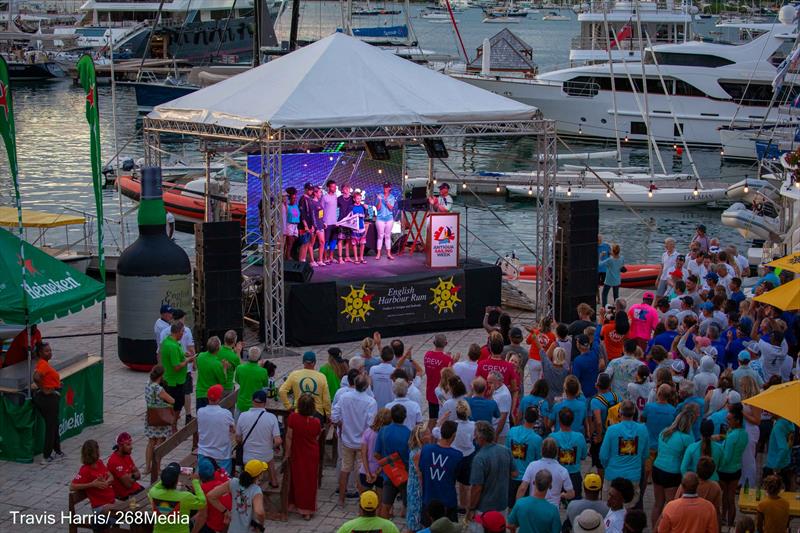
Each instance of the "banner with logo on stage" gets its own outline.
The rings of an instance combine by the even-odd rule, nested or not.
[[[428,217],[428,228],[426,242],[426,265],[431,268],[457,268],[459,261],[460,218],[458,213],[430,213]]]
[[[450,273],[406,281],[388,280],[376,280],[358,284],[344,283],[337,283],[337,322],[339,331],[357,330],[367,328],[389,326],[407,322],[412,319],[416,322],[434,322],[465,318],[465,279],[463,271],[455,271]]]

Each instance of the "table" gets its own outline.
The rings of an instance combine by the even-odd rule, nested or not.
[[[429,212],[426,210],[418,210],[408,211],[404,210],[402,213],[403,220],[402,231],[408,230],[408,236],[403,239],[402,245],[397,255],[402,255],[408,245],[408,241],[411,240],[409,255],[413,254],[419,244],[424,249],[426,240],[425,231],[425,226]]]
[[[151,512],[151,504],[147,496],[148,488],[146,488],[133,496],[132,497],[136,505],[132,508],[130,500],[121,501],[117,501],[113,506],[109,512],[112,518],[118,518],[121,514],[124,518],[125,523],[121,523],[110,529],[114,532],[121,531],[128,531],[138,533],[151,533],[153,530],[153,525],[146,515]]]
[[[756,490],[750,487],[749,494],[745,494],[743,488],[739,494],[738,503],[739,511],[747,513],[757,513],[756,509],[759,502],[756,499]],[[781,498],[789,502],[789,513],[791,517],[800,517],[800,492],[784,492],[781,493]],[[762,500],[767,497],[765,492],[762,489]]]

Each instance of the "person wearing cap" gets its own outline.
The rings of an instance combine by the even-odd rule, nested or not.
[[[345,262],[351,262],[350,253],[352,234],[352,229],[342,225],[338,226],[337,247],[338,263],[342,264]],[[354,201],[352,194],[352,188],[350,184],[344,183],[341,188],[342,194],[337,198],[338,220],[340,222],[351,214],[353,209]],[[344,244],[345,257],[342,256],[342,245]]]
[[[213,336],[208,339],[206,346],[207,350],[198,354],[196,362],[197,372],[196,390],[195,395],[196,409],[198,410],[208,404],[207,392],[210,387],[217,384],[222,385],[225,381],[225,375],[227,370],[233,373],[233,369],[229,370],[227,361],[221,360],[219,356],[219,352],[221,347],[221,342],[218,336]]]
[[[163,338],[161,334],[163,330],[169,328],[173,320],[173,309],[171,305],[167,304],[162,304],[160,308],[160,317],[155,321],[154,328],[154,337],[157,344],[159,344]]]
[[[279,422],[276,416],[265,409],[267,397],[265,390],[257,390],[251,394],[252,406],[238,417],[235,433],[237,442],[243,447],[243,460],[245,464],[253,458],[270,464],[270,485],[274,488],[278,486],[277,475],[274,465],[274,450],[280,448],[282,441]]]
[[[533,479],[531,495],[519,498],[514,504],[508,518],[508,526],[511,532],[530,533],[559,533],[561,529],[561,522],[558,507],[551,502],[547,497],[552,485],[552,474],[546,469],[537,471]]]
[[[388,259],[393,260],[394,258],[391,253],[391,233],[394,220],[394,211],[396,204],[396,199],[391,193],[392,183],[387,181],[383,183],[383,192],[378,194],[376,198],[376,206],[377,211],[376,222],[376,228],[377,250],[375,259],[380,260],[382,250],[385,246]]]
[[[709,253],[711,244],[710,240],[706,233],[706,226],[703,224],[698,224],[696,227],[696,232],[691,241],[691,243],[695,243],[699,246],[699,250],[705,254]]]
[[[376,516],[376,512],[380,502],[377,494],[373,490],[368,490],[361,493],[359,500],[360,516],[344,523],[337,531],[337,533],[370,532],[393,533],[399,533],[399,529],[389,520]]]
[[[197,410],[198,438],[198,458],[206,457],[214,460],[229,473],[233,472],[232,458],[231,437],[235,432],[235,426],[233,416],[229,410],[222,408],[219,404],[223,396],[223,389],[221,385],[217,384],[209,388],[207,393],[208,405]]]
[[[583,513],[589,510],[599,514],[602,523],[602,518],[607,514],[609,509],[605,502],[601,500],[602,482],[601,476],[595,473],[587,473],[584,477],[582,482],[584,495],[583,499],[576,499],[569,502],[566,512],[565,526],[572,525],[573,531],[577,531],[577,518]]]
[[[318,418],[324,423],[331,413],[331,400],[325,375],[315,370],[316,362],[316,354],[312,351],[306,351],[302,357],[303,368],[290,372],[285,381],[279,388],[278,395],[285,408],[289,409],[293,407],[288,396],[291,391],[295,404],[302,394],[309,394],[313,397]]]
[[[119,500],[126,500],[130,496],[140,492],[144,489],[138,482],[142,477],[131,456],[132,448],[132,438],[129,433],[123,432],[118,435],[113,453],[107,459],[106,464],[108,471],[112,474],[113,478],[111,485],[114,491],[115,497]]]
[[[699,479],[696,473],[688,472],[683,478],[680,484],[683,490],[683,494],[680,498],[673,500],[666,504],[661,515],[657,530],[658,533],[709,533],[719,531],[719,523],[716,509],[712,503],[698,496]]]
[[[298,199],[300,219],[298,229],[300,234],[298,238],[300,244],[299,255],[298,259],[301,263],[306,261],[309,250],[311,250],[311,262],[312,266],[316,265],[313,255],[313,247],[315,240],[316,233],[315,228],[313,206],[314,187],[312,183],[306,182],[304,186],[304,194]]]
[[[659,281],[657,286],[656,295],[661,296],[665,294],[667,290],[670,273],[674,270],[676,260],[679,254],[676,248],[676,244],[673,238],[670,237],[665,239],[664,244],[664,251],[661,257],[661,273],[659,277]]]
[[[659,312],[652,305],[655,298],[654,292],[649,291],[645,291],[641,303],[631,306],[628,312],[630,327],[628,338],[636,341],[638,345],[642,350],[646,350],[653,333],[659,322]]]
[[[712,270],[705,275],[703,279],[704,281],[702,288],[702,291],[707,293],[707,299],[713,297],[715,289],[719,281],[719,277],[717,273]]]
[[[751,354],[749,350],[745,349],[739,352],[737,357],[739,365],[737,369],[733,371],[732,375],[733,381],[734,389],[741,394],[740,384],[743,377],[748,376],[752,378],[759,388],[763,387],[764,382],[760,375],[754,370],[750,368]]]
[[[170,328],[170,333],[161,344],[160,349],[161,361],[164,367],[163,386],[168,395],[174,399],[173,407],[175,414],[175,418],[173,422],[173,432],[177,429],[178,416],[183,409],[186,399],[185,392],[188,372],[187,367],[194,361],[195,357],[185,353],[181,340],[187,328],[179,321],[174,321]]]
[[[334,262],[334,251],[336,250],[338,242],[338,226],[336,225],[338,221],[338,202],[337,185],[336,181],[332,179],[328,179],[325,184],[325,193],[321,198],[321,203],[323,211],[324,237],[324,253],[323,258],[325,262],[329,264]]]
[[[604,516],[592,509],[587,509],[576,517],[573,529],[573,533],[605,533]]]
[[[488,511],[476,515],[474,519],[474,524],[482,527],[470,529],[476,533],[505,533],[507,529],[507,524],[506,519],[503,513],[498,511]]]
[[[232,478],[211,490],[208,494],[208,505],[220,512],[229,520],[227,533],[251,533],[255,530],[263,532],[266,517],[262,490],[260,484],[263,474],[268,471],[268,463],[253,459],[245,463],[243,470],[237,478]],[[222,498],[230,493],[234,501],[230,509],[223,503]]]
[[[192,511],[203,509],[207,504],[206,496],[202,489],[197,473],[191,474],[192,486],[192,491],[178,489],[178,484],[181,473],[181,465],[176,462],[171,462],[160,472],[160,480],[148,489],[148,496],[154,516],[153,533],[186,533],[190,532],[189,523],[189,516]],[[175,514],[180,515],[180,520],[175,524]]]
[[[201,485],[202,491],[206,495],[207,505],[196,513],[193,518],[194,525],[193,530],[199,533],[221,533],[225,531],[227,526],[225,522],[225,512],[222,512],[208,502],[208,495],[214,488],[227,482],[229,478],[226,472],[222,469],[216,469],[210,460],[204,459],[197,462],[197,472]],[[229,493],[219,498],[220,502],[225,509],[229,511],[232,506],[232,497]]]
[[[684,275],[685,255],[679,253],[675,259],[675,263],[673,269],[669,272],[669,276],[667,280],[667,284],[669,288],[674,288],[678,281],[683,281]]]
[[[234,382],[240,386],[237,394],[235,418],[238,419],[240,414],[246,412],[251,408],[253,395],[256,391],[263,390],[269,385],[269,376],[267,371],[261,364],[261,349],[256,346],[251,346],[248,351],[248,360],[237,367],[234,372]]]
[[[328,361],[320,367],[319,371],[326,377],[329,393],[332,398],[336,396],[336,393],[340,386],[342,378],[347,374],[348,368],[348,362],[342,358],[341,351],[338,347],[330,347],[327,352],[328,354]]]
[[[297,195],[297,189],[294,187],[288,187],[285,194],[282,208],[284,212],[283,220],[284,222],[283,228],[284,242],[284,259],[291,259],[294,244],[299,235],[298,228],[300,221],[300,210]]]
[[[84,442],[81,448],[81,461],[82,465],[70,484],[70,491],[85,491],[93,512],[100,512],[108,510],[115,502],[115,494],[112,484],[114,477],[100,458],[99,444],[91,439]]]
[[[433,196],[429,197],[429,201],[432,211],[441,213],[450,212],[453,206],[453,200],[449,193],[450,187],[448,183],[444,182],[439,185],[439,194],[438,198]]]
[[[649,434],[645,425],[633,420],[636,413],[636,408],[632,401],[626,400],[621,404],[619,412],[622,420],[607,428],[600,450],[600,459],[605,469],[605,477],[604,486],[615,478],[622,477],[634,483],[634,503],[638,502],[639,483],[642,478],[643,468],[649,455]],[[613,508],[609,500],[609,507]]]

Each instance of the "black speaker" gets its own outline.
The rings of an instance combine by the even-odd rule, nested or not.
[[[385,141],[365,141],[365,147],[370,159],[378,161],[390,160],[391,156],[387,147]]]
[[[314,272],[313,268],[307,262],[303,262],[291,260],[284,260],[284,279],[288,282],[300,282],[304,283],[310,281]]]
[[[558,202],[557,213],[558,234],[556,239],[555,262],[555,317],[558,321],[568,323],[578,318],[576,308],[581,303],[586,303],[594,308],[596,304],[598,273],[597,275],[598,258],[597,249],[599,226],[599,206],[597,200],[591,201],[570,201]]]
[[[448,158],[449,156],[446,146],[443,140],[439,138],[427,138],[423,140],[423,143],[429,158]]]

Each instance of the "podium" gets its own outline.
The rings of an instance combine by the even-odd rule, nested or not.
[[[459,243],[460,237],[460,217],[459,213],[448,212],[450,213],[429,213],[427,217],[426,254],[426,265],[430,268],[457,268],[459,263],[460,255]]]

